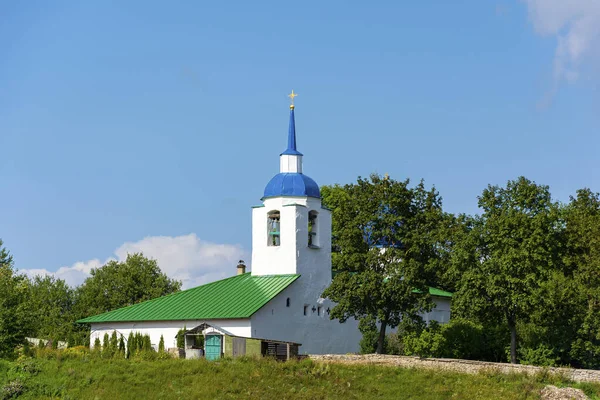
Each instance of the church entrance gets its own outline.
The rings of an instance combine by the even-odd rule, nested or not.
[[[205,358],[208,360],[216,360],[221,358],[222,348],[222,335],[207,335],[205,341]]]

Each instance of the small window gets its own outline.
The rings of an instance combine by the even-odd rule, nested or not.
[[[318,306],[317,309],[317,315],[320,316],[321,314],[321,306]]]
[[[316,247],[318,246],[317,237],[317,214],[319,214],[315,211],[310,211],[308,217],[308,246],[311,247]]]
[[[290,299],[289,296],[286,300],[286,307],[290,307]]]
[[[267,225],[268,233],[268,246],[280,246],[280,212],[277,210],[273,210],[268,213]]]
[[[303,312],[305,316],[308,315],[308,307],[309,307],[308,305],[304,305],[304,307]]]

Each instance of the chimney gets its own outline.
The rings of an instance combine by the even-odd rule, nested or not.
[[[246,268],[245,264],[243,260],[239,260],[239,262],[237,266],[237,275],[240,275],[245,273],[246,272]]]

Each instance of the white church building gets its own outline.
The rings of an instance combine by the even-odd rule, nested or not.
[[[180,329],[210,326],[212,334],[223,334],[243,338],[260,338],[301,344],[299,352],[303,354],[351,353],[359,351],[360,334],[357,321],[352,319],[343,323],[328,318],[334,303],[320,296],[332,281],[331,247],[332,212],[322,206],[319,187],[315,181],[303,173],[302,154],[297,150],[296,141],[294,106],[291,102],[287,149],[280,156],[280,171],[266,185],[261,205],[252,208],[252,253],[251,272],[246,272],[241,264],[235,276],[155,299],[80,320],[91,325],[91,342],[115,331],[127,338],[130,332],[148,334],[153,345],[157,345],[162,334],[166,348],[176,347],[176,335]],[[446,322],[450,319],[450,293],[435,289],[430,289],[436,305],[433,311],[424,315],[424,319]],[[227,346],[230,342],[219,340],[220,346]]]

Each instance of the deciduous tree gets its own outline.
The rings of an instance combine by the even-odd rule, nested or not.
[[[332,283],[322,295],[337,303],[331,312],[330,318],[339,320],[372,318],[380,325],[376,351],[381,354],[384,349],[385,333],[387,328],[397,326],[401,320],[420,320],[420,312],[431,310],[432,302],[427,289],[436,276],[436,268],[440,267],[441,252],[444,247],[440,229],[448,223],[448,216],[442,211],[441,198],[435,189],[426,189],[422,181],[414,188],[409,187],[409,181],[398,181],[372,174],[370,179],[359,178],[355,184],[322,188],[323,203],[333,210],[333,230],[332,257],[333,269],[337,271]]]
[[[552,201],[548,187],[536,184],[522,176],[516,180],[508,182],[507,187],[488,186],[479,197],[479,206],[483,211],[481,216],[474,218],[468,237],[457,243],[457,254],[460,254],[459,261],[466,264],[461,265],[462,274],[453,303],[455,314],[469,317],[475,315],[487,322],[491,320],[502,321],[509,327],[511,340],[510,355],[512,364],[517,362],[517,322],[527,322],[536,300],[536,295],[540,289],[542,283],[548,279],[552,270],[561,269],[559,253],[561,229],[559,222],[557,204]],[[472,255],[464,256],[471,251]]]
[[[140,253],[128,255],[124,262],[111,261],[99,268],[91,270],[91,274],[77,290],[77,312],[79,318],[102,313],[166,295],[180,290],[181,282],[169,278],[160,269],[156,260],[147,258]]]
[[[32,322],[30,305],[28,301],[30,291],[27,278],[25,276],[17,274],[13,266],[13,260],[12,256],[0,240],[0,357],[11,357],[14,353],[15,347],[25,342],[26,335],[31,333],[32,327]]]

